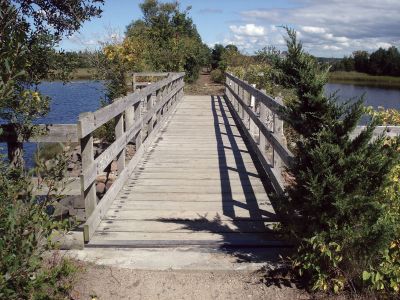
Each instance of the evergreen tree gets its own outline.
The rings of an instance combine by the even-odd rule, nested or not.
[[[324,87],[327,81],[328,68],[322,69],[313,57],[304,52],[301,43],[297,41],[295,31],[287,29],[289,38],[287,39],[288,57],[278,63],[279,75],[279,82],[287,87],[295,90],[297,99],[289,103],[283,113],[285,121],[299,133],[293,165],[288,169],[295,179],[295,183],[287,189],[287,193],[283,200],[282,209],[289,217],[288,225],[300,245],[300,253],[297,258],[312,277],[314,286],[327,287],[327,278],[338,280],[343,277],[351,278],[343,284],[360,275],[365,266],[371,263],[376,255],[394,239],[396,224],[386,218],[387,206],[386,200],[378,197],[380,191],[394,165],[399,162],[399,156],[395,149],[400,145],[399,138],[395,142],[395,147],[387,147],[383,135],[372,141],[372,134],[375,127],[373,120],[361,134],[354,139],[350,139],[350,134],[355,128],[364,111],[362,97],[353,102],[348,101],[344,104],[338,104],[336,95],[325,96]],[[322,249],[329,249],[329,245],[335,245],[338,252],[347,253],[336,258],[322,256]]]

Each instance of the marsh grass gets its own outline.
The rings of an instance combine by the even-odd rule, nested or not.
[[[379,87],[392,88],[400,88],[400,77],[388,76],[376,76],[358,72],[352,72],[338,71],[329,73],[329,83],[342,83],[358,85],[363,85]]]

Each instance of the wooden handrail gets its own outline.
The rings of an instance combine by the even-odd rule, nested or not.
[[[283,193],[284,189],[284,182],[282,176],[283,167],[288,166],[292,163],[293,155],[287,147],[285,141],[285,137],[283,133],[283,122],[280,117],[282,112],[283,105],[282,101],[273,98],[265,93],[265,91],[256,89],[255,86],[243,81],[231,74],[225,73],[226,78],[225,87],[225,96],[235,117],[243,131],[252,149],[257,156],[263,168],[268,175],[274,188],[277,193]],[[267,148],[271,150],[271,154],[269,158]]]
[[[74,142],[78,142],[77,129],[77,124],[39,124],[35,126],[37,126],[39,131],[43,134],[38,134],[31,137],[26,141],[21,141],[24,142],[49,143],[55,143],[59,142],[63,143]],[[15,138],[15,134],[9,124],[0,125],[2,132],[0,135],[0,143],[6,143]]]
[[[184,73],[169,73],[167,78],[151,84],[125,97],[116,100],[111,104],[94,112],[79,115],[78,128],[78,136],[81,142],[82,164],[81,186],[82,198],[85,207],[86,221],[84,225],[84,241],[89,241],[105,213],[146,150],[152,143],[158,131],[179,100],[183,98]],[[113,119],[115,120],[115,141],[102,153],[95,160],[93,150],[93,131]],[[102,172],[116,159],[118,163],[118,176],[116,180],[97,204],[96,192],[96,176]],[[136,153],[129,163],[125,167],[125,149],[128,143],[134,139],[136,146]]]
[[[225,96],[231,106],[234,116],[239,123],[250,144],[251,147],[256,154],[262,166],[269,177],[276,192],[281,194],[284,190],[284,182],[282,178],[282,174],[283,168],[291,165],[293,160],[293,155],[287,148],[283,131],[283,122],[280,117],[282,113],[284,106],[281,100],[272,97],[266,94],[264,90],[259,90],[250,84],[229,73],[225,73],[226,78],[225,87]],[[400,136],[400,126],[377,126],[373,133],[373,139],[383,134],[387,136]],[[356,137],[366,126],[357,126],[355,130],[349,135],[352,138]],[[272,158],[267,156],[266,145],[272,150]],[[269,118],[270,124],[266,124]]]

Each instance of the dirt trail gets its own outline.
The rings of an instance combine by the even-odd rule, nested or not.
[[[224,89],[223,85],[214,83],[211,79],[210,73],[207,69],[203,69],[201,72],[199,77],[197,81],[191,84],[186,84],[185,87],[185,94],[192,95],[222,95],[224,91]]]
[[[311,299],[308,294],[290,286],[268,286],[261,282],[261,274],[253,272],[241,271],[149,271],[141,270],[123,269],[106,266],[99,266],[89,265],[87,269],[81,276],[72,294],[72,299],[96,299],[100,300],[123,299],[222,299],[237,300],[250,299],[276,300],[285,299]]]

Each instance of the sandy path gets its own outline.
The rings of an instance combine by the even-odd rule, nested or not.
[[[123,269],[107,266],[88,265],[85,272],[81,273],[74,290],[72,294],[72,299],[90,299],[95,298],[99,300],[108,299],[231,299],[311,299],[306,293],[302,292],[295,288],[284,286],[281,287],[273,286],[268,287],[260,281],[260,274],[255,272],[241,271],[151,271],[140,270]]]

